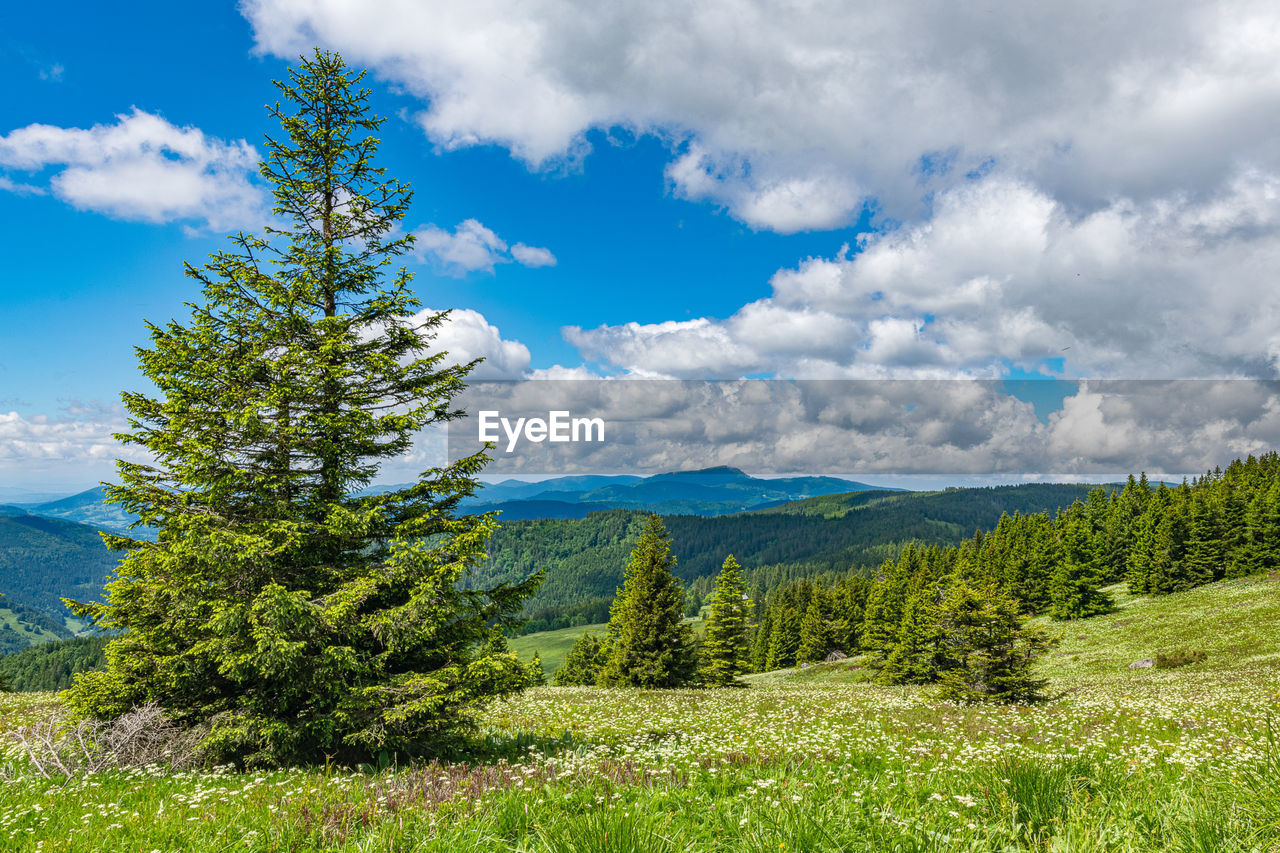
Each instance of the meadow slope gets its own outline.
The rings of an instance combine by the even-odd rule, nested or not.
[[[335,769],[166,775],[139,769],[55,784],[19,776],[0,785],[0,847],[36,850],[275,850],[569,851],[994,850],[1237,851],[1274,849],[1280,842],[1280,758],[1269,728],[1280,707],[1280,576],[1216,584],[1159,600],[1122,598],[1118,613],[1055,627],[1066,635],[1044,668],[1060,698],[1039,707],[963,707],[932,701],[928,690],[857,683],[857,663],[765,674],[742,689],[639,691],[547,687],[495,703],[482,714],[468,761],[359,772]],[[52,696],[27,694],[2,699],[5,727],[47,714]],[[1204,660],[1181,668],[1129,670],[1131,661],[1168,651],[1204,651]]]

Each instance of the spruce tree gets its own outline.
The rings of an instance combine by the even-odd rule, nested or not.
[[[570,650],[561,668],[554,673],[552,683],[557,686],[593,686],[597,681],[608,655],[608,648],[604,637],[598,634],[584,633]]]
[[[799,641],[796,656],[797,663],[815,663],[824,661],[830,647],[830,630],[823,612],[820,595],[813,595],[800,625]]]
[[[764,672],[768,670],[769,649],[772,636],[773,620],[776,609],[771,601],[765,606],[754,631],[751,643],[751,672]]]
[[[1018,612],[1017,602],[996,584],[977,587],[960,580],[948,589],[938,607],[938,625],[946,661],[942,668],[938,698],[965,703],[1029,703],[1044,699],[1043,689],[1047,682],[1034,674],[1034,665],[1056,642]]]
[[[800,640],[800,628],[802,619],[795,607],[788,603],[781,602],[773,620],[765,671],[771,671],[795,666]]]
[[[118,438],[146,450],[152,462],[118,462],[119,483],[108,488],[110,499],[155,532],[155,539],[106,536],[108,546],[126,552],[105,603],[70,605],[98,626],[120,632],[109,645],[107,669],[79,676],[68,698],[80,714],[109,719],[152,700],[179,722],[210,727],[203,747],[210,759],[263,766],[432,748],[464,725],[475,701],[513,689],[519,681],[514,656],[482,652],[488,629],[511,621],[533,585],[464,590],[461,582],[481,559],[494,522],[490,517],[457,515],[458,502],[473,493],[485,458],[479,454],[425,473],[410,487],[366,497],[351,497],[372,481],[382,461],[405,453],[418,430],[462,415],[449,407],[471,365],[449,366],[444,352],[427,349],[446,315],[439,312],[415,323],[410,274],[391,265],[413,245],[399,228],[411,193],[373,163],[381,119],[370,112],[369,92],[336,54],[316,52],[278,85],[285,105],[269,109],[285,131],[269,148],[260,172],[273,186],[277,224],[260,237],[240,232],[204,266],[185,270],[203,289],[187,323],[148,324],[151,347],[137,349],[141,367],[158,392],[125,392],[130,431]]]
[[[877,676],[877,681],[884,684],[925,684],[934,681],[939,673],[938,651],[942,638],[939,628],[938,613],[938,587],[930,576],[921,578],[907,601],[899,627],[897,641],[888,654]]]
[[[1108,594],[1102,591],[1103,573],[1096,559],[1090,530],[1082,503],[1078,502],[1060,514],[1055,526],[1060,547],[1060,560],[1051,578],[1049,615],[1055,619],[1064,620],[1082,618],[1109,612],[1114,605]]]
[[[725,560],[715,582],[705,636],[702,647],[703,681],[710,686],[726,686],[734,683],[738,674],[744,671],[749,664],[748,658],[749,652],[747,632],[749,602],[746,595],[739,564],[730,554]]]
[[[646,520],[625,572],[624,584],[613,603],[607,631],[609,652],[597,682],[602,686],[661,688],[682,686],[692,682],[695,675],[696,659],[692,631],[683,621],[684,592],[672,572],[676,562],[671,553],[669,536],[659,516],[652,514]]]

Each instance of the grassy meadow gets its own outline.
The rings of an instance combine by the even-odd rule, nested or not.
[[[951,851],[1280,851],[1280,714],[1280,575],[1217,584],[1157,599],[1121,596],[1117,613],[1054,627],[1066,633],[1043,667],[1057,698],[1040,707],[963,707],[931,701],[928,689],[871,686],[856,660],[752,676],[742,689],[643,691],[545,687],[493,704],[479,717],[472,760],[355,772],[337,767],[263,773],[120,771],[64,780],[32,779],[10,748],[8,779],[0,784],[0,849],[55,851],[139,850],[362,851]],[[48,714],[55,699],[49,693],[0,696],[0,725],[6,730]],[[582,633],[582,628],[521,638],[512,645],[548,659]],[[1176,652],[1203,652],[1203,660],[1176,668],[1129,670],[1131,661]]]

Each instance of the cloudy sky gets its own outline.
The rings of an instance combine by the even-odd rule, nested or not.
[[[180,267],[219,248],[227,231],[261,228],[268,198],[254,167],[273,128],[264,108],[291,60],[318,44],[371,71],[376,108],[387,117],[381,163],[417,191],[405,226],[419,237],[411,266],[423,305],[459,309],[440,342],[453,352],[488,356],[485,376],[869,379],[1093,379],[1276,378],[1280,341],[1280,18],[1275,2],[891,3],[804,2],[600,3],[482,0],[465,4],[376,0],[248,0],[240,5],[135,3],[128,15],[97,3],[8,4],[0,14],[0,247],[0,487],[86,486],[109,474],[120,389],[140,387],[132,347],[145,342],[142,321],[181,317],[197,292]],[[1118,414],[1081,392],[1026,425],[1093,438],[1083,425]],[[1274,441],[1272,396],[1252,421],[1216,426],[1221,458]],[[1140,443],[1106,450],[1122,471],[1147,464]]]

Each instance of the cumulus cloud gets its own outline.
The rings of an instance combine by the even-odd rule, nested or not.
[[[564,329],[564,336],[586,356],[643,375],[732,377],[761,371],[800,377],[890,377],[999,376],[1015,364],[1031,370],[1051,368],[1062,357],[1075,375],[1138,378],[1272,376],[1280,363],[1280,302],[1272,273],[1280,262],[1280,178],[1246,169],[1218,192],[1202,198],[1178,194],[1145,202],[1122,198],[1083,216],[1028,182],[994,177],[972,182],[938,195],[931,219],[868,238],[858,253],[811,259],[773,275],[771,296],[746,305],[728,318]]]
[[[196,127],[178,127],[159,116],[136,109],[132,113],[117,116],[115,124],[100,124],[87,129],[32,124],[0,136],[0,166],[27,171],[54,169],[47,185],[54,195],[77,208],[99,212],[119,219],[156,223],[183,221],[218,230],[259,227],[266,218],[265,196],[251,180],[259,160],[255,149],[243,140],[227,142],[208,136]]]
[[[470,375],[473,380],[505,380],[522,378],[528,373],[531,357],[528,348],[519,341],[504,339],[499,329],[478,312],[470,309],[453,309],[444,324],[436,330],[432,349],[448,351],[450,364],[465,364],[477,358],[485,359]],[[431,309],[423,309],[411,319],[419,323],[436,312]]]
[[[512,258],[518,263],[527,267],[537,267],[556,266],[557,260],[551,251],[542,247],[529,246],[523,243],[516,243],[511,249]]]
[[[496,265],[513,261],[527,267],[554,266],[557,258],[547,249],[519,243],[511,247],[494,232],[475,219],[471,218],[462,222],[451,232],[429,223],[413,232],[417,257],[423,261],[433,261],[448,274],[462,276],[475,271],[494,272]]]
[[[99,479],[110,479],[116,457],[141,459],[136,449],[127,449],[113,438],[113,433],[123,431],[127,426],[119,410],[95,405],[82,405],[77,402],[58,415],[24,415],[14,411],[0,413],[0,477],[47,488],[69,484],[78,488]]]
[[[575,380],[471,385],[461,400],[466,411],[498,410],[507,418],[543,417],[555,409],[605,421],[605,442],[527,443],[495,454],[491,474],[563,474],[620,471],[645,473],[729,464],[759,474],[808,473],[979,476],[1003,475],[1005,479],[1092,479],[1145,470],[1154,475],[1196,474],[1245,454],[1262,452],[1280,443],[1280,383],[1247,381],[1081,381],[1066,392],[1062,408],[1041,420],[1032,404],[998,381],[910,380],[733,381]],[[477,423],[470,419],[449,425],[449,450],[456,458],[478,450]]]
[[[535,166],[582,155],[588,129],[623,126],[671,140],[676,151],[667,174],[678,194],[721,204],[753,227],[789,231],[838,225],[855,215],[868,198],[895,219],[915,218],[930,195],[992,168],[1031,181],[1056,199],[1089,209],[1121,196],[1144,201],[1176,191],[1211,193],[1242,166],[1280,172],[1280,151],[1273,143],[1280,129],[1280,15],[1272,4],[1249,0],[1152,0],[1120,6],[1106,0],[1034,5],[998,0],[978,6],[924,0],[867,6],[828,0],[799,7],[756,0],[582,4],[496,0],[472,4],[272,0],[248,0],[243,6],[260,50],[291,58],[316,43],[334,47],[424,100],[417,121],[442,148],[497,143]]]

